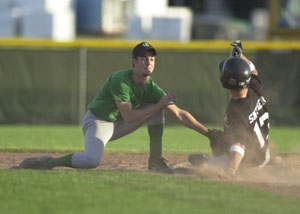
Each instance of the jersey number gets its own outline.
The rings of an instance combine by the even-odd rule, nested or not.
[[[262,134],[261,129],[265,123],[265,120],[269,119],[269,115],[268,112],[266,112],[260,117],[259,117],[258,121],[255,123],[254,127],[254,131],[256,134],[261,148],[264,147],[265,143],[265,140]]]

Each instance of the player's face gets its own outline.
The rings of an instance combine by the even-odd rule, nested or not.
[[[141,75],[146,76],[150,76],[152,73],[154,69],[155,65],[155,57],[152,52],[147,52],[145,56],[144,57],[140,57],[140,56],[135,59],[134,60],[134,65],[136,70],[138,70]]]

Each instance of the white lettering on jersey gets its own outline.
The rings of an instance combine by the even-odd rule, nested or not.
[[[263,107],[266,103],[266,101],[264,97],[262,95],[257,101],[256,105],[253,111],[249,116],[248,118],[250,122],[250,124],[254,122],[257,119],[258,113]]]

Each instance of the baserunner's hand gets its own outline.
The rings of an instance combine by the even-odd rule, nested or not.
[[[232,56],[237,57],[241,57],[243,49],[242,44],[243,43],[239,40],[236,40],[232,42],[231,45],[233,46],[232,55]]]

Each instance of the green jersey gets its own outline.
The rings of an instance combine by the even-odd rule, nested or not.
[[[166,94],[157,84],[153,82],[150,75],[145,85],[140,87],[136,85],[133,79],[133,69],[130,70],[120,71],[113,74],[107,79],[97,93],[95,97],[88,106],[88,108],[94,115],[99,117],[104,120],[112,122],[122,119],[122,117],[115,102],[115,100],[123,101],[127,102],[131,102],[133,109],[138,108],[145,103],[156,103]]]

